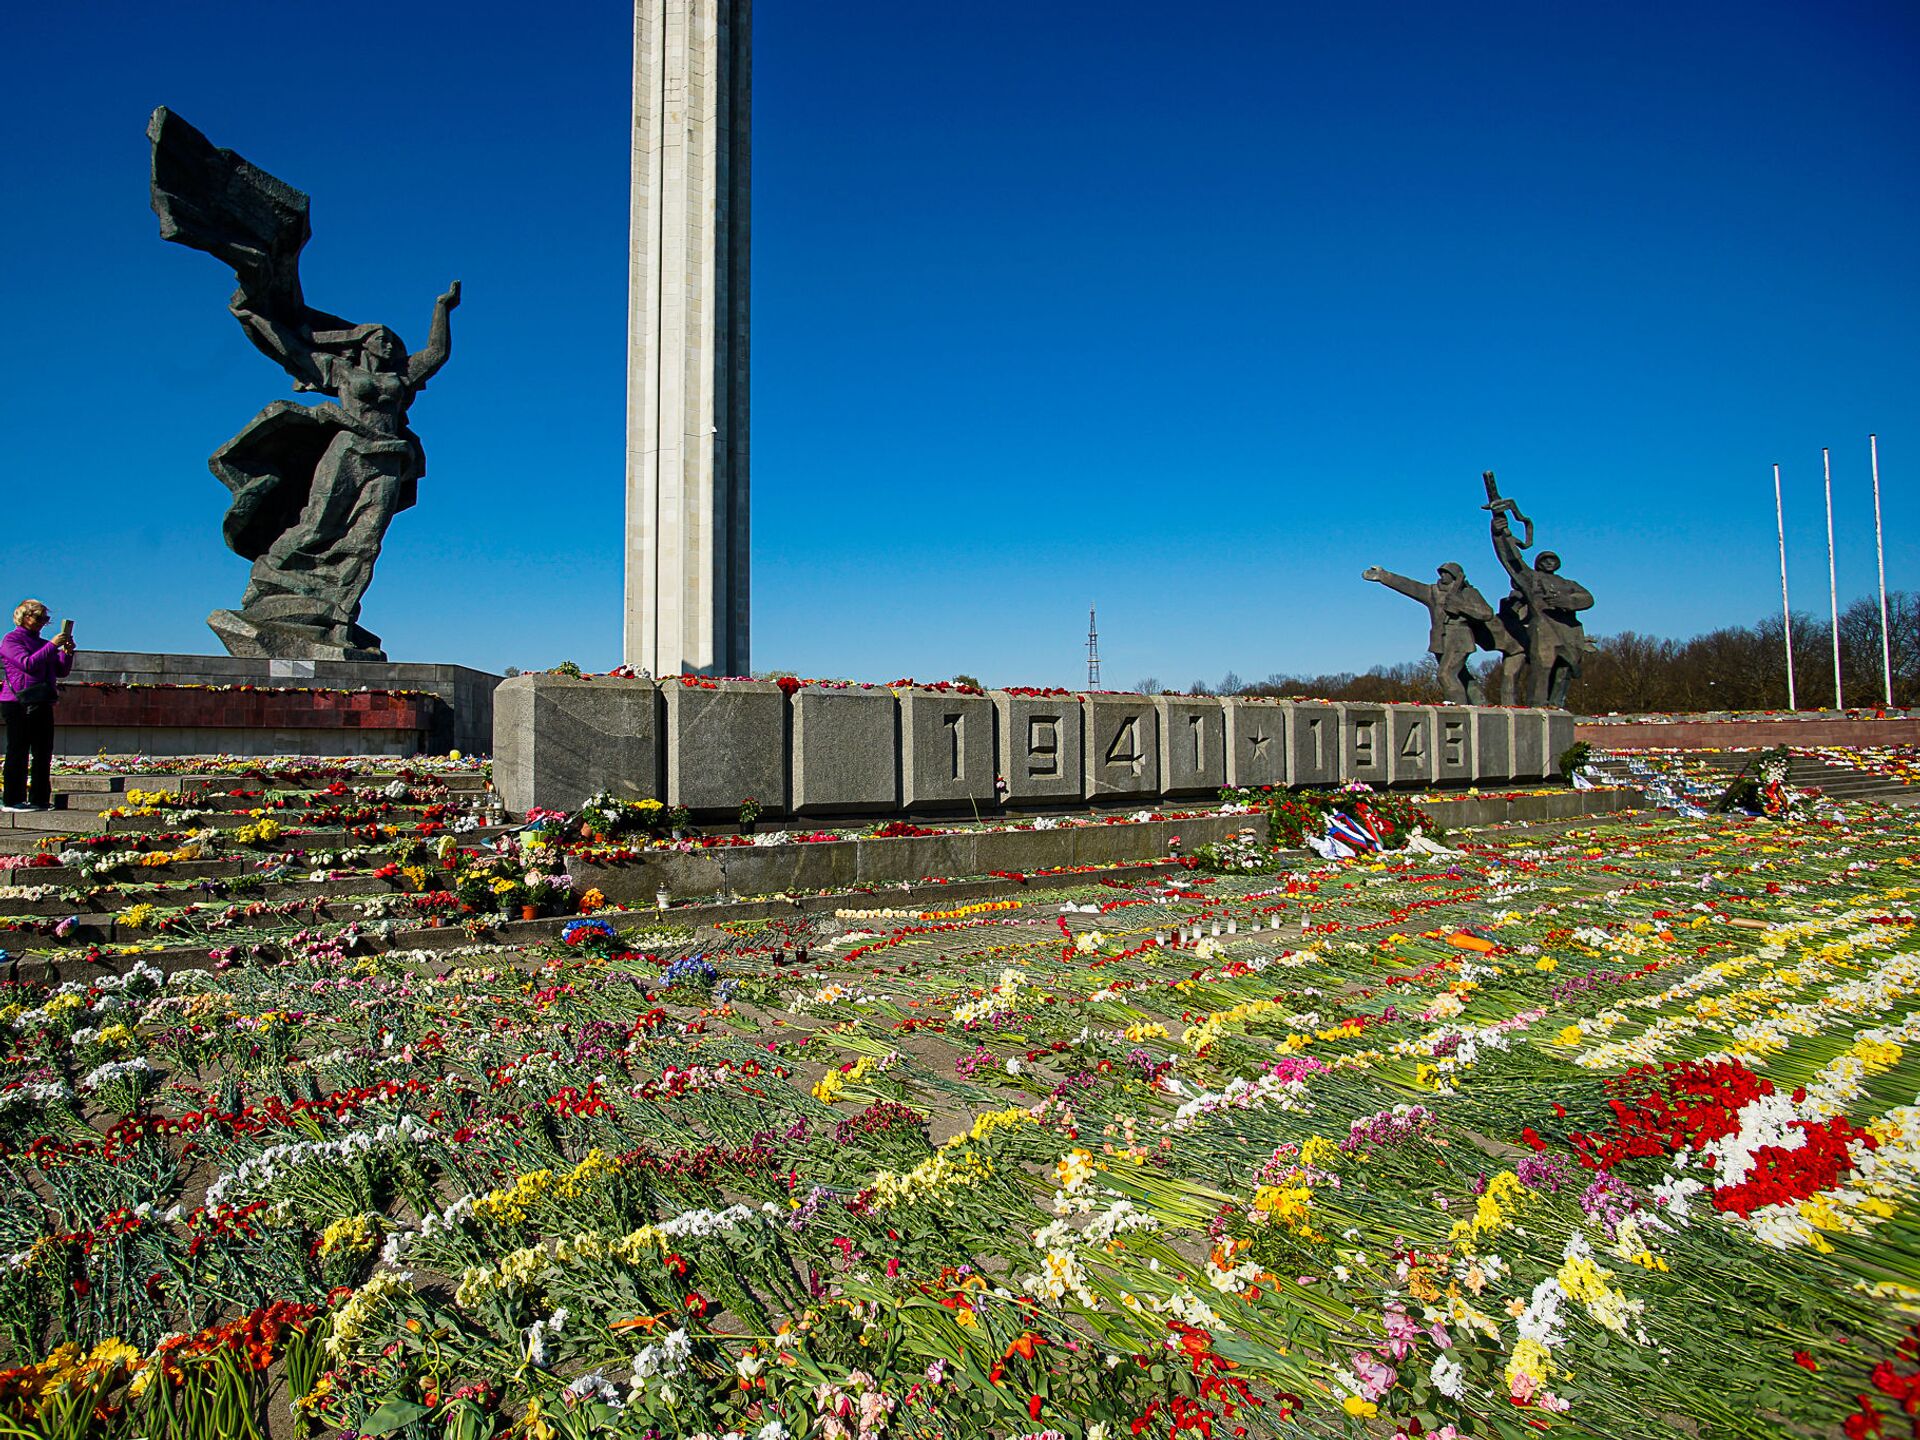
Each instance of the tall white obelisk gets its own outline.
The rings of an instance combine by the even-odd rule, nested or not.
[[[752,0],[635,0],[629,299],[625,661],[658,677],[686,673],[749,674],[749,217]]]

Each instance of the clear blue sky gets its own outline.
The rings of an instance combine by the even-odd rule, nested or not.
[[[1356,668],[1421,654],[1425,617],[1358,573],[1371,562],[1423,577],[1451,558],[1497,595],[1478,474],[1491,466],[1598,601],[1591,628],[1682,635],[1777,608],[1770,463],[1785,465],[1796,606],[1825,608],[1819,448],[1834,447],[1842,603],[1874,585],[1866,434],[1880,433],[1891,586],[1920,587],[1920,164],[1920,15],[1911,4],[1216,5],[1188,12],[1131,0],[1064,0],[1009,9],[759,0],[756,18],[753,454],[755,665],[878,680],[971,671],[994,683],[1070,683],[1082,676],[1086,606],[1097,599],[1108,685]],[[100,648],[218,651],[204,614],[237,603],[247,569],[218,538],[226,496],[204,458],[288,385],[224,312],[232,278],[210,257],[159,241],[147,201],[146,114],[160,103],[315,197],[305,285],[312,303],[423,342],[433,295],[463,278],[453,360],[413,409],[430,460],[419,506],[396,520],[363,617],[397,659],[605,668],[619,662],[630,19],[622,5],[412,4],[381,8],[121,3],[24,8],[8,23],[0,244],[9,331],[0,419],[10,519],[4,588],[43,596]]]

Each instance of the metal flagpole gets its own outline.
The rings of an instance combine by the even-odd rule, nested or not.
[[[1889,708],[1894,704],[1891,678],[1890,645],[1885,582],[1884,553],[1877,451],[1877,435],[1869,435],[1876,530],[1876,548],[1878,565],[1879,599],[1883,657],[1884,701]]]
[[[1783,629],[1789,709],[1797,709],[1794,668],[1791,634],[1791,617],[1788,589],[1780,468],[1777,463],[1773,466],[1776,497],[1776,516],[1778,532],[1783,606]]]
[[[1829,555],[1830,597],[1836,710],[1844,710],[1840,638],[1837,603],[1837,587],[1835,567],[1830,452],[1828,448],[1823,447],[1823,468],[1825,479],[1827,532]]]

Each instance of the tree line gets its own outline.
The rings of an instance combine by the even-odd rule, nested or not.
[[[1782,617],[1775,615],[1750,626],[1721,628],[1680,641],[1628,631],[1598,639],[1570,693],[1569,708],[1589,714],[1786,709],[1787,669]],[[1312,675],[1277,673],[1252,683],[1230,672],[1216,684],[1197,679],[1188,688],[1192,694],[1298,696],[1366,702],[1440,703],[1442,696],[1437,669],[1431,657],[1365,671]],[[1852,708],[1884,704],[1880,609],[1876,597],[1858,599],[1840,614],[1839,643],[1844,700]],[[1795,613],[1792,624],[1795,694],[1800,709],[1832,708],[1834,702],[1833,627],[1827,618]],[[1920,706],[1920,593],[1890,592],[1886,600],[1894,704]],[[1497,655],[1479,662],[1487,693],[1497,693]],[[1144,693],[1160,693],[1169,688],[1150,676],[1134,687]]]

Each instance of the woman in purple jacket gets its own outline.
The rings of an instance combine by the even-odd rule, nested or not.
[[[0,640],[0,715],[5,716],[4,811],[51,810],[50,767],[58,680],[71,672],[74,652],[70,621],[53,640],[42,641],[41,634],[51,615],[39,600],[26,599],[14,610],[15,629]]]

